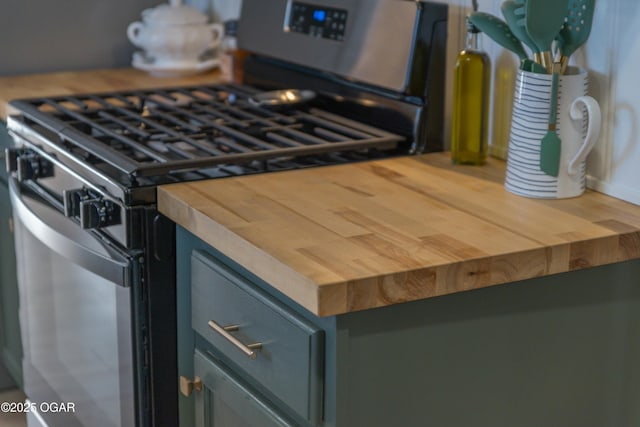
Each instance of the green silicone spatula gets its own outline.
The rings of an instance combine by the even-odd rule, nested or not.
[[[526,0],[525,4],[520,8],[524,8],[524,14],[522,18],[518,23],[524,26],[529,36],[542,53],[542,62],[545,67],[551,74],[553,63],[551,52],[552,44],[564,23],[565,18],[570,0]]]
[[[549,176],[557,177],[559,173],[560,158],[561,150],[561,141],[556,131],[557,101],[558,85],[560,66],[558,63],[552,65],[552,81],[550,107],[548,126],[548,131],[542,139],[540,147],[540,169]]]
[[[558,35],[557,39],[561,56],[560,60],[561,68],[561,74],[565,71],[571,55],[587,41],[591,31],[595,6],[595,0],[570,0],[566,14],[565,21]]]
[[[482,32],[484,33],[497,43],[507,49],[518,55],[521,61],[529,58],[520,41],[512,32],[509,27],[504,21],[493,15],[483,12],[472,12],[469,17],[470,22]]]
[[[505,0],[501,6],[501,10],[507,24],[513,34],[533,52],[535,62],[539,63],[541,62],[539,49],[527,33],[525,27],[517,23],[522,18],[514,12],[521,7],[515,0]]]

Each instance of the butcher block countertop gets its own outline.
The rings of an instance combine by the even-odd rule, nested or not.
[[[453,166],[447,152],[343,165],[162,186],[158,191],[159,208],[161,212],[315,314],[329,316],[427,298],[633,259],[640,258],[640,207],[596,192],[588,191],[581,197],[563,200],[533,200],[510,194],[503,187],[505,162],[492,159],[483,167]]]
[[[512,195],[503,189],[504,163],[493,159],[484,167],[452,167],[447,154],[430,155],[165,186],[159,189],[159,208],[166,215],[317,315],[327,316],[410,301],[640,257],[640,207],[594,192],[575,199],[552,201],[531,200]],[[217,71],[181,78],[155,78],[142,71],[127,68],[0,77],[0,120],[6,120],[11,99],[213,83],[228,79],[225,73]]]
[[[9,101],[15,99],[74,94],[106,92],[112,91],[188,85],[199,84],[215,83],[227,77],[221,71],[217,70],[202,74],[187,77],[165,78],[152,77],[147,73],[139,70],[128,68],[111,69],[49,73],[0,77],[0,120],[6,121],[8,115],[13,113],[8,105]]]

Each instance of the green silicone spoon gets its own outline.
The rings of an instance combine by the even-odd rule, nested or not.
[[[564,23],[565,17],[569,4],[569,0],[527,0],[524,6],[520,7],[525,9],[525,14],[518,23],[526,28],[526,31],[531,39],[542,53],[542,62],[545,67],[551,74],[553,63],[551,52],[552,44]]]

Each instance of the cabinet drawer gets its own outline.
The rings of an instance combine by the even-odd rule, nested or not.
[[[201,379],[203,388],[201,392],[196,394],[196,426],[240,426],[281,427],[290,427],[294,426],[279,413],[252,393],[250,389],[245,386],[222,367],[210,360],[196,349],[194,360],[195,375]]]
[[[248,381],[257,383],[300,416],[315,425],[321,418],[323,377],[323,331],[308,322],[236,273],[203,252],[194,251],[191,258],[192,327],[208,341],[238,369],[246,374]],[[255,350],[254,359],[247,355],[247,348],[242,351],[239,347],[260,342],[262,348]],[[215,325],[222,327],[237,326],[228,332],[214,330]]]

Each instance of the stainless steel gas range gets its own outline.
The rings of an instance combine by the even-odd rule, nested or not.
[[[75,410],[30,414],[30,424],[56,426],[177,426],[177,399],[174,225],[156,211],[156,187],[163,184],[343,163],[441,149],[447,8],[443,5],[401,0],[336,1],[244,0],[239,29],[239,44],[252,55],[246,60],[243,84],[226,84],[17,100],[11,104],[20,113],[9,118],[8,127],[15,144],[6,154],[14,214],[24,352],[25,393],[32,402],[72,402]],[[313,89],[319,96],[306,103],[275,109],[257,105],[250,100],[261,91],[287,88]]]

